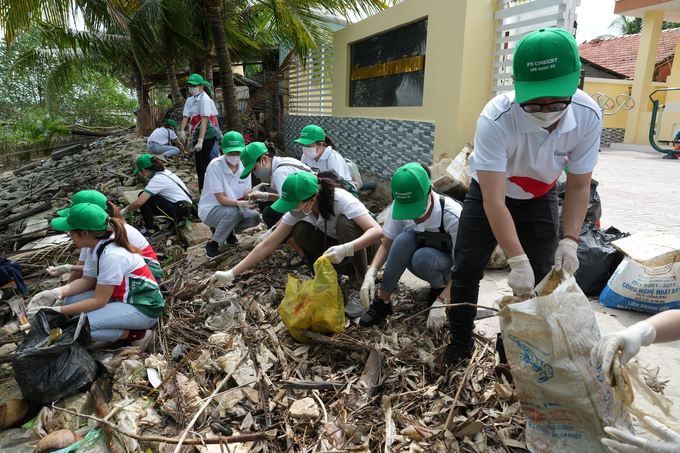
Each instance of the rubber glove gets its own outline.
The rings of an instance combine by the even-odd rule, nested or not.
[[[124,216],[127,212],[128,214],[128,209],[129,208],[125,207],[124,208],[120,210],[121,215],[123,215]]]
[[[570,274],[574,274],[579,266],[579,261],[577,255],[578,244],[573,239],[565,238],[560,240],[555,255],[555,270],[558,271],[562,269]]]
[[[212,287],[216,285],[224,285],[233,281],[235,277],[232,270],[221,272],[216,272],[212,277],[210,281],[210,286]]]
[[[592,364],[602,363],[602,369],[605,376],[610,376],[612,362],[615,354],[618,350],[622,350],[620,358],[621,366],[625,365],[629,360],[637,354],[642,346],[648,346],[653,343],[656,336],[656,329],[649,323],[645,321],[641,321],[621,331],[603,336],[598,343],[591,351],[591,360]]]
[[[348,243],[330,247],[323,254],[328,257],[329,261],[334,264],[337,264],[343,261],[346,257],[354,255],[354,248],[352,243]]]
[[[680,453],[680,435],[663,424],[649,416],[645,416],[644,421],[649,426],[649,430],[665,441],[652,441],[635,436],[628,432],[623,430],[611,427],[605,427],[603,431],[623,442],[604,438],[600,441],[612,451],[620,453]]]
[[[255,246],[256,246],[263,242],[266,238],[270,236],[273,230],[271,229],[269,229],[261,234],[256,240],[255,242]]]
[[[246,200],[239,200],[238,202],[237,200],[237,205],[239,208],[246,209],[251,209],[249,210],[255,209],[257,205],[254,203],[250,201]]]
[[[366,309],[368,309],[374,299],[375,293],[375,281],[378,273],[378,269],[371,267],[369,267],[365,275],[364,281],[361,288],[360,293],[360,297],[363,304]]]
[[[445,323],[447,319],[446,309],[440,307],[445,304],[437,300],[432,304],[432,308],[430,309],[427,321],[427,328],[434,332],[436,332],[442,328]]]
[[[204,140],[199,138],[196,144],[193,149],[194,152],[199,152],[202,150],[203,142]]]
[[[261,188],[268,187],[270,183],[262,182],[253,187],[252,190],[254,192],[258,192],[258,191],[262,192]]]
[[[181,142],[186,143],[186,134],[184,130],[182,130],[181,132],[180,130],[178,137]]]
[[[249,200],[266,201],[270,200],[269,199],[269,193],[265,192],[253,191],[248,196]]]
[[[522,296],[530,294],[533,290],[535,285],[534,273],[530,265],[529,260],[526,254],[517,256],[508,259],[508,262],[511,268],[511,272],[508,278],[508,283],[516,296]]]
[[[67,265],[63,265],[52,267],[48,267],[46,270],[49,275],[54,276],[59,276],[65,273],[69,273],[72,269],[72,265],[66,264]]]
[[[27,315],[32,316],[36,314],[39,309],[44,307],[52,303],[58,299],[62,297],[62,292],[60,288],[54,288],[54,289],[43,291],[35,295],[30,301],[27,307],[26,306]]]

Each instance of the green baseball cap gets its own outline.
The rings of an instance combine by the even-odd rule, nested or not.
[[[513,73],[516,101],[522,103],[535,99],[545,97],[570,97],[574,95],[579,85],[581,64],[577,44],[573,35],[564,30],[556,28],[543,28],[530,33],[523,37],[516,46],[513,56]]]
[[[249,175],[257,161],[261,156],[265,154],[268,150],[265,144],[261,142],[252,142],[244,148],[240,156],[242,164],[244,165],[244,170],[240,176],[240,179],[245,179]]]
[[[52,220],[51,224],[54,229],[58,231],[84,230],[91,231],[99,231],[106,230],[109,225],[109,216],[106,211],[97,205],[89,203],[81,203],[71,208],[67,217],[59,217]]]
[[[281,197],[272,205],[272,209],[280,213],[285,213],[295,208],[300,203],[310,198],[318,193],[319,189],[319,184],[317,176],[304,171],[300,171],[287,176],[282,185],[281,192]]]
[[[224,154],[231,152],[243,152],[245,148],[245,143],[242,134],[235,131],[230,131],[225,133],[222,140],[222,145]]]
[[[322,128],[316,125],[308,125],[303,128],[298,139],[293,141],[304,145],[309,145],[315,143],[319,141],[324,141],[326,136]]]
[[[205,84],[205,80],[203,78],[200,74],[191,74],[188,79],[187,81],[184,85],[190,84],[195,86],[198,85]]]
[[[100,207],[105,210],[107,209],[107,197],[103,194],[97,191],[93,190],[84,190],[78,192],[74,194],[71,200],[71,207],[63,210],[57,211],[57,214],[62,217],[66,217],[72,207],[82,203],[88,203],[96,205]]]
[[[430,189],[430,181],[424,168],[418,163],[409,163],[399,168],[395,173],[391,182],[391,190],[394,197],[394,201],[392,211],[392,218],[396,220],[415,219],[423,215],[427,204],[427,196]]]
[[[173,127],[176,131],[178,128],[175,121],[171,119],[167,119],[169,120],[166,120],[166,127],[169,126]]]
[[[136,163],[137,169],[133,171],[133,174],[137,174],[141,169],[146,169],[152,167],[154,163],[153,160],[153,156],[149,154],[142,154],[144,155],[141,155],[137,158]]]
[[[206,91],[210,96],[211,92],[211,84],[207,81],[204,80],[203,84],[204,86],[204,91]]]

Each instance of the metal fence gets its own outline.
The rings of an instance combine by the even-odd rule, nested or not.
[[[333,50],[332,42],[308,52],[305,64],[297,57],[292,61],[286,77],[286,95],[284,99],[284,107],[289,115],[316,116],[330,116],[332,112]]]

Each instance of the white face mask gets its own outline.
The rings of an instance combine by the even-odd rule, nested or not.
[[[525,112],[527,118],[531,120],[535,124],[540,127],[545,128],[549,127],[555,123],[566,113],[567,109],[557,112],[543,112],[529,113]]]
[[[189,88],[189,93],[193,96],[199,95],[200,91],[198,86],[192,86],[190,87]]]
[[[240,156],[232,156],[226,155],[228,156],[225,156],[228,163],[232,165],[236,166],[239,164],[240,160]]]
[[[317,155],[317,151],[316,147],[305,147],[303,146],[302,148],[304,156],[308,158],[309,159],[315,159]]]
[[[289,211],[291,215],[294,219],[299,221],[304,219],[309,213],[304,211],[304,206],[308,203],[304,203],[300,208],[296,208],[290,211]]]

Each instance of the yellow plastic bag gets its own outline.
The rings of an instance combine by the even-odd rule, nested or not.
[[[326,256],[322,256],[314,263],[315,278],[305,281],[301,286],[299,278],[289,274],[284,298],[279,307],[278,311],[284,323],[293,337],[300,342],[307,342],[308,338],[300,334],[299,330],[306,330],[319,333],[336,332],[343,332],[345,323],[344,310],[344,299],[337,280],[337,273]]]

